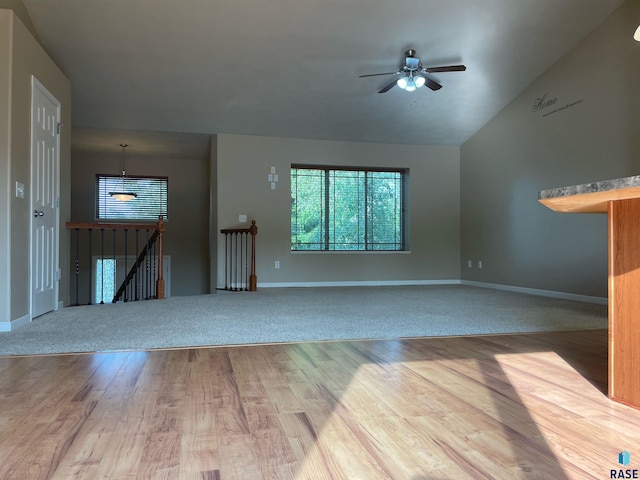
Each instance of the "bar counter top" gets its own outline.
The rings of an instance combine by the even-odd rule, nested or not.
[[[539,192],[538,201],[554,211],[561,212],[584,213],[607,213],[608,202],[612,200],[620,200],[640,197],[640,175],[579,185],[556,188],[545,190]]]

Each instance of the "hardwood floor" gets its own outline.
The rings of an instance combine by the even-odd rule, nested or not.
[[[333,342],[10,358],[0,358],[0,479],[194,478],[201,479],[389,479],[434,480],[469,478],[492,479],[610,479],[610,470],[619,468],[617,453],[626,449],[637,466],[640,455],[640,411],[606,399],[607,331],[376,341]]]

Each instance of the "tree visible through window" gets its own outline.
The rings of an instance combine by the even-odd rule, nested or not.
[[[352,170],[323,167],[293,166],[291,170],[291,250],[387,250],[396,251],[405,249],[405,207],[404,194],[405,170],[390,171],[367,169]]]
[[[123,220],[156,221],[161,214],[167,221],[168,199],[168,177],[126,176],[124,187],[122,176],[106,175],[96,175],[96,218],[100,220]],[[110,197],[109,192],[124,190],[136,193],[137,197],[130,201],[120,201]]]

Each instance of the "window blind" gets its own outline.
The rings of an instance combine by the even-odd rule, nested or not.
[[[121,176],[111,175],[96,175],[96,219],[101,220],[120,220],[157,221],[161,214],[168,221],[168,177],[132,176],[125,177],[124,184]],[[135,192],[138,196],[130,201],[118,201],[108,194],[115,191]]]

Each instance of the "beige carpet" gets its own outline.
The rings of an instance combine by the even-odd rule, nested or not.
[[[513,333],[607,328],[607,306],[466,286],[448,286],[357,287],[341,288],[277,288],[238,293],[222,292],[216,294],[120,304],[68,307],[42,316],[16,331],[0,333],[0,355],[8,355],[150,349],[156,348],[351,339],[389,338]]]

